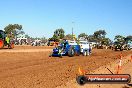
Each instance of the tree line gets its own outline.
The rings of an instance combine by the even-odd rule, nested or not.
[[[65,32],[63,28],[58,28],[60,29],[56,29],[54,32],[52,37],[48,39],[46,39],[44,36],[40,38],[35,37],[37,38],[30,37],[30,36],[26,34],[25,36],[28,38],[35,40],[36,39],[44,40],[44,41],[46,40],[51,40],[59,42],[62,38],[63,39],[72,40],[74,38],[76,40],[80,40],[78,39],[82,38],[91,42],[95,42],[99,43],[103,45],[110,45],[108,44],[112,43],[111,39],[106,37],[107,34],[105,30],[99,30],[95,31],[92,35],[89,35],[85,33],[80,33],[76,38],[75,35],[70,34],[66,34],[65,36]],[[6,34],[10,34],[11,36],[11,37],[15,38],[17,35],[21,34],[25,34],[24,29],[23,31],[22,25],[16,24],[11,24],[7,25],[4,29],[4,30]],[[119,42],[123,42],[127,40],[132,40],[132,35],[129,35],[125,37],[121,35],[116,35],[114,39],[114,40]]]
[[[15,38],[20,34],[25,34],[25,37],[32,40],[38,40],[36,39],[41,40],[43,41],[41,42],[47,42],[47,41],[46,37],[42,36],[44,37],[32,37],[25,33],[22,27],[22,25],[18,24],[11,24],[7,25],[4,29],[4,31],[6,35],[10,35],[10,39],[11,38],[17,39]]]
[[[109,45],[113,43],[113,42],[110,38],[106,37],[107,34],[105,30],[99,30],[95,31],[92,35],[89,35],[85,33],[80,33],[76,39],[75,37],[75,40],[79,40],[81,38],[85,39],[83,40],[88,40],[90,42],[94,42],[99,43],[103,45]],[[65,39],[72,40],[74,36],[71,34],[69,34],[65,35],[65,33],[64,29],[60,28],[61,29],[56,29],[54,32],[53,37],[49,38],[49,40],[60,41],[58,40]],[[125,37],[121,35],[116,35],[114,39],[114,41],[120,42],[124,42],[128,40],[132,40],[132,35],[129,35]]]

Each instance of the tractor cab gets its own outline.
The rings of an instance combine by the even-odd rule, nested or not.
[[[65,42],[61,43],[57,46],[55,46],[54,50],[53,48],[53,53],[59,53],[61,51],[66,51],[67,47],[69,44],[67,41],[63,41]]]
[[[5,39],[6,36],[3,30],[0,30],[0,39]]]

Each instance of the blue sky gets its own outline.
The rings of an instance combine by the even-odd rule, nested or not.
[[[74,29],[74,34],[78,35],[79,34],[84,32],[88,34],[88,35],[93,34],[93,32],[97,30],[102,29],[106,30],[107,34],[107,37],[111,38],[113,41],[114,36],[118,34],[125,36],[130,35],[132,35],[132,0],[1,0],[0,3],[0,29],[2,29],[9,24],[13,24],[17,23],[23,25],[23,30],[28,34],[31,36],[35,37],[39,37],[44,36],[48,38],[52,36],[55,29],[62,28],[64,29],[66,34],[72,33],[71,32],[72,26]]]

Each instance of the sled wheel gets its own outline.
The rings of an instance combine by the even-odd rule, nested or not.
[[[76,51],[75,50],[75,55],[78,56],[80,55],[80,52]]]

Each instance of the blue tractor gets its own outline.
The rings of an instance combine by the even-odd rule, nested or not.
[[[53,49],[53,53],[48,56],[52,57],[50,56],[55,57],[59,57],[66,56],[73,57],[75,55],[79,56],[81,51],[80,45],[71,45],[66,41],[62,43],[58,46]]]

